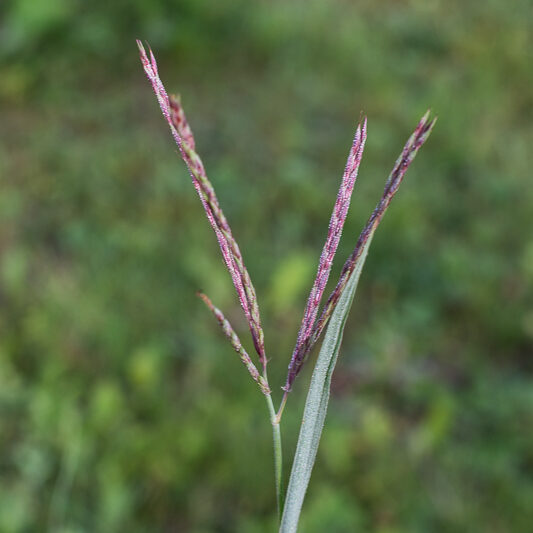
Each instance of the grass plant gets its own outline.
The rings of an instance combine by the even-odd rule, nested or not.
[[[189,172],[209,222],[214,231],[227,269],[230,275],[249,328],[255,352],[256,364],[245,348],[229,321],[204,293],[197,293],[215,318],[266,400],[270,422],[272,426],[274,450],[274,473],[281,533],[297,532],[302,507],[314,464],[326,416],[332,376],[341,346],[344,329],[373,236],[418,151],[428,138],[436,121],[428,111],[420,120],[406,143],[387,180],[382,196],[363,229],[352,252],[346,260],[335,287],[321,308],[322,301],[349,208],[367,137],[367,117],[362,117],[357,127],[330,220],[326,240],[319,259],[316,277],[309,295],[290,361],[279,407],[275,408],[267,370],[268,363],[257,295],[238,245],[201,160],[196,150],[196,143],[179,97],[168,94],[159,76],[156,60],[151,50],[147,52],[141,42],[137,40],[142,64],[155,93],[160,107]],[[282,416],[295,381],[311,352],[323,335],[323,340],[310,383],[292,469],[286,490],[282,468],[282,449],[281,428]]]

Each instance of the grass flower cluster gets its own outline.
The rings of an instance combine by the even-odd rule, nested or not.
[[[179,97],[168,95],[159,76],[156,60],[151,50],[147,52],[139,40],[138,43],[142,64],[182,157],[188,169],[193,183],[218,242],[224,262],[229,272],[248,325],[256,354],[257,367],[222,311],[217,308],[204,293],[198,295],[214,315],[222,330],[266,399],[273,431],[276,488],[280,521],[280,533],[296,532],[301,509],[313,466],[327,409],[331,376],[336,362],[346,321],[373,235],[417,153],[430,134],[436,119],[431,119],[428,111],[421,119],[405,145],[386,182],[383,194],[363,229],[352,252],[345,262],[335,287],[321,309],[322,301],[349,208],[367,137],[367,119],[363,116],[357,127],[330,220],[328,231],[319,261],[316,276],[309,295],[290,361],[279,408],[275,410],[267,370],[268,361],[256,292],[244,262],[241,252],[196,149],[196,144]],[[285,491],[282,469],[282,446],[280,424],[289,394],[310,353],[324,333],[324,338],[311,381],[299,438],[289,482]]]

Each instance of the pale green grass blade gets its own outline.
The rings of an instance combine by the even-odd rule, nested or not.
[[[372,234],[365,245],[354,270],[331,316],[324,339],[313,373],[304,411],[303,419],[285,501],[279,533],[293,533],[297,531],[299,517],[315,460],[327,410],[330,392],[331,377],[336,363],[346,322],[358,284],[359,279],[372,239]]]

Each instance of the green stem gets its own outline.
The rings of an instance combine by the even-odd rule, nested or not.
[[[278,517],[281,518],[283,502],[282,466],[282,448],[280,426],[279,421],[276,416],[276,412],[270,395],[266,396],[266,398],[270,416],[270,420],[272,425],[273,431],[274,459],[275,480],[278,512]]]
[[[285,390],[282,400],[278,411],[275,418],[276,423],[280,424],[281,419],[286,403],[288,396],[288,394]]]

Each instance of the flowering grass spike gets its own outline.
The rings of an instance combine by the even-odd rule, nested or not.
[[[228,321],[220,310],[212,304],[211,300],[203,293],[199,292],[198,295],[212,312],[217,320],[227,338],[228,338],[235,351],[239,354],[241,360],[248,370],[254,381],[257,382],[264,395],[269,395],[271,392],[267,382],[265,380],[259,373],[248,354],[244,348],[239,338]]]
[[[428,137],[437,119],[429,120],[429,110],[422,118],[404,147],[386,183],[382,197],[361,233],[354,250],[345,263],[338,282],[335,288],[329,297],[318,321],[313,325],[312,330],[302,341],[297,344],[289,370],[284,391],[289,391],[308,354],[319,339],[349,279],[353,272],[365,245],[379,224],[392,199],[396,193],[407,170],[417,153],[419,149]]]
[[[357,176],[366,140],[366,133],[367,121],[365,117],[362,123],[358,125],[341,184],[331,217],[326,240],[321,254],[316,278],[310,293],[299,333],[290,363],[288,375],[284,390],[288,393],[296,376],[300,370],[309,351],[305,349],[309,344],[319,307],[329,276],[344,224],[348,211],[353,190]]]
[[[363,118],[357,128],[332,213],[326,238],[319,261],[316,277],[311,289],[290,362],[279,409],[275,410],[267,374],[267,362],[257,296],[239,248],[200,158],[196,151],[196,144],[179,97],[168,95],[159,77],[156,61],[150,49],[149,56],[141,43],[137,41],[143,66],[182,157],[187,166],[194,186],[199,196],[208,219],[213,229],[248,323],[253,343],[261,367],[259,371],[224,314],[202,293],[197,293],[215,317],[221,328],[266,399],[273,433],[274,455],[274,473],[281,533],[293,533],[297,531],[300,513],[316,456],[327,410],[331,379],[338,355],[346,322],[373,235],[415,156],[430,134],[436,119],[429,120],[429,111],[423,116],[406,144],[386,182],[383,195],[359,236],[353,251],[345,262],[336,285],[319,315],[319,310],[347,215],[367,136],[367,119]],[[289,393],[310,352],[325,330],[324,340],[311,379],[294,460],[285,498],[282,470],[282,448],[280,424]]]
[[[346,285],[349,278],[352,274],[366,244],[380,222],[398,189],[409,166],[414,159],[419,149],[428,138],[436,122],[436,118],[429,120],[429,109],[421,119],[397,160],[386,183],[383,194],[380,200],[360,235],[354,250],[345,263],[336,287],[329,297],[320,318],[313,331],[311,346],[317,341],[323,331],[340,296]]]
[[[262,330],[256,293],[246,268],[238,245],[232,234],[231,229],[220,207],[214,190],[208,178],[203,164],[195,149],[195,141],[181,104],[179,97],[169,97],[159,77],[157,64],[152,52],[148,56],[141,42],[137,41],[143,66],[148,78],[151,83],[163,114],[167,121],[180,152],[188,168],[195,188],[200,198],[209,221],[215,232],[225,262],[231,276],[241,304],[249,324],[255,348],[265,373],[267,361],[264,346],[264,335]]]

